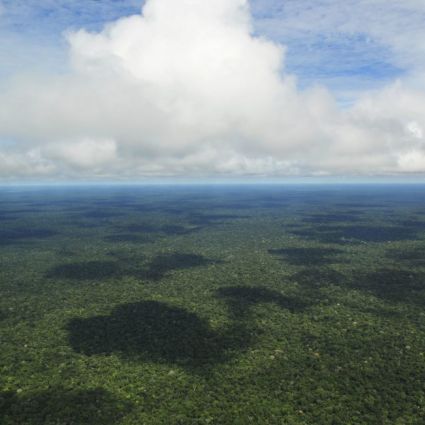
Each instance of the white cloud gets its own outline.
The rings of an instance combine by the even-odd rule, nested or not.
[[[407,133],[418,139],[423,139],[423,131],[422,127],[416,122],[414,121],[407,123],[406,129]]]
[[[96,140],[85,138],[80,139],[82,140],[74,141],[68,141],[48,146],[45,149],[45,155],[52,159],[56,159],[75,167],[92,169],[109,163],[116,159],[117,149],[115,141],[106,139],[104,140]]]
[[[17,176],[30,178],[37,177],[48,177],[57,171],[55,165],[41,157],[40,153],[36,148],[23,153],[7,152],[0,152],[0,178],[5,180],[12,179]]]
[[[20,177],[41,172],[66,178],[78,176],[101,176],[129,178],[143,176],[279,175],[384,174],[425,171],[425,162],[410,153],[417,150],[418,136],[425,125],[425,95],[411,82],[395,82],[384,89],[366,94],[349,110],[340,110],[333,96],[324,87],[298,92],[295,77],[283,73],[285,48],[266,39],[253,36],[248,4],[245,0],[181,0],[148,0],[142,14],[121,19],[95,34],[83,30],[68,33],[72,71],[66,75],[16,78],[0,91],[0,103],[8,107],[0,109],[0,138],[14,140],[17,146],[0,157],[1,175]],[[38,160],[34,159],[28,152],[38,152]]]
[[[425,169],[425,151],[412,150],[412,151],[406,153],[401,155],[398,160],[398,164],[401,170],[405,172],[416,173],[422,173]]]

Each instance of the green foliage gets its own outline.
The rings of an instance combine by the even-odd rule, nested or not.
[[[422,187],[349,189],[342,191],[331,188],[231,187],[224,188],[118,188],[0,191],[0,423],[7,425],[209,424],[368,425],[422,425],[425,421],[425,210]]]

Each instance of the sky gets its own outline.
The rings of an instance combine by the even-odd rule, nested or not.
[[[204,180],[213,179],[243,180],[248,179],[371,179],[376,178],[421,179],[425,174],[425,0],[259,0],[45,0],[0,0],[0,182],[35,181],[129,181],[168,179]]]

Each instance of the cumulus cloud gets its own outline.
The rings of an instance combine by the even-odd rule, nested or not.
[[[0,177],[5,180],[12,179],[16,176],[31,178],[36,177],[46,177],[51,175],[57,171],[56,167],[48,161],[42,158],[38,149],[33,149],[24,153],[6,152],[0,152]]]
[[[108,25],[99,33],[82,30],[67,33],[71,70],[66,75],[17,77],[1,89],[0,103],[8,106],[0,109],[0,139],[14,140],[15,144],[0,155],[0,174],[16,177],[41,174],[68,178],[77,176],[92,177],[138,178],[145,176],[214,176],[255,175],[262,176],[420,173],[425,172],[425,151],[419,140],[425,123],[424,92],[400,80],[379,91],[364,94],[352,108],[341,110],[330,92],[320,86],[300,93],[295,76],[289,75],[284,70],[285,47],[262,37],[254,36],[248,1],[244,0],[147,0],[141,14],[121,19]]]
[[[96,140],[85,138],[80,139],[82,140],[74,141],[66,141],[62,143],[56,143],[45,148],[45,154],[51,158],[59,160],[72,166],[83,168],[88,168],[92,169],[109,163],[116,159],[116,145],[115,141],[106,139],[104,140]]]

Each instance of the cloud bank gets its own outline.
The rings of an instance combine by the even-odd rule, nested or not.
[[[381,89],[362,94],[351,108],[341,108],[330,91],[321,86],[299,91],[296,76],[285,73],[285,47],[260,36],[255,36],[247,0],[147,0],[141,14],[123,18],[108,25],[100,32],[77,31],[68,33],[70,71],[60,75],[21,75],[0,84],[0,179],[34,178],[137,179],[146,177],[289,176],[363,175],[399,175],[425,172],[425,144],[423,131],[425,127],[425,77],[416,70],[415,78],[395,81]]]

